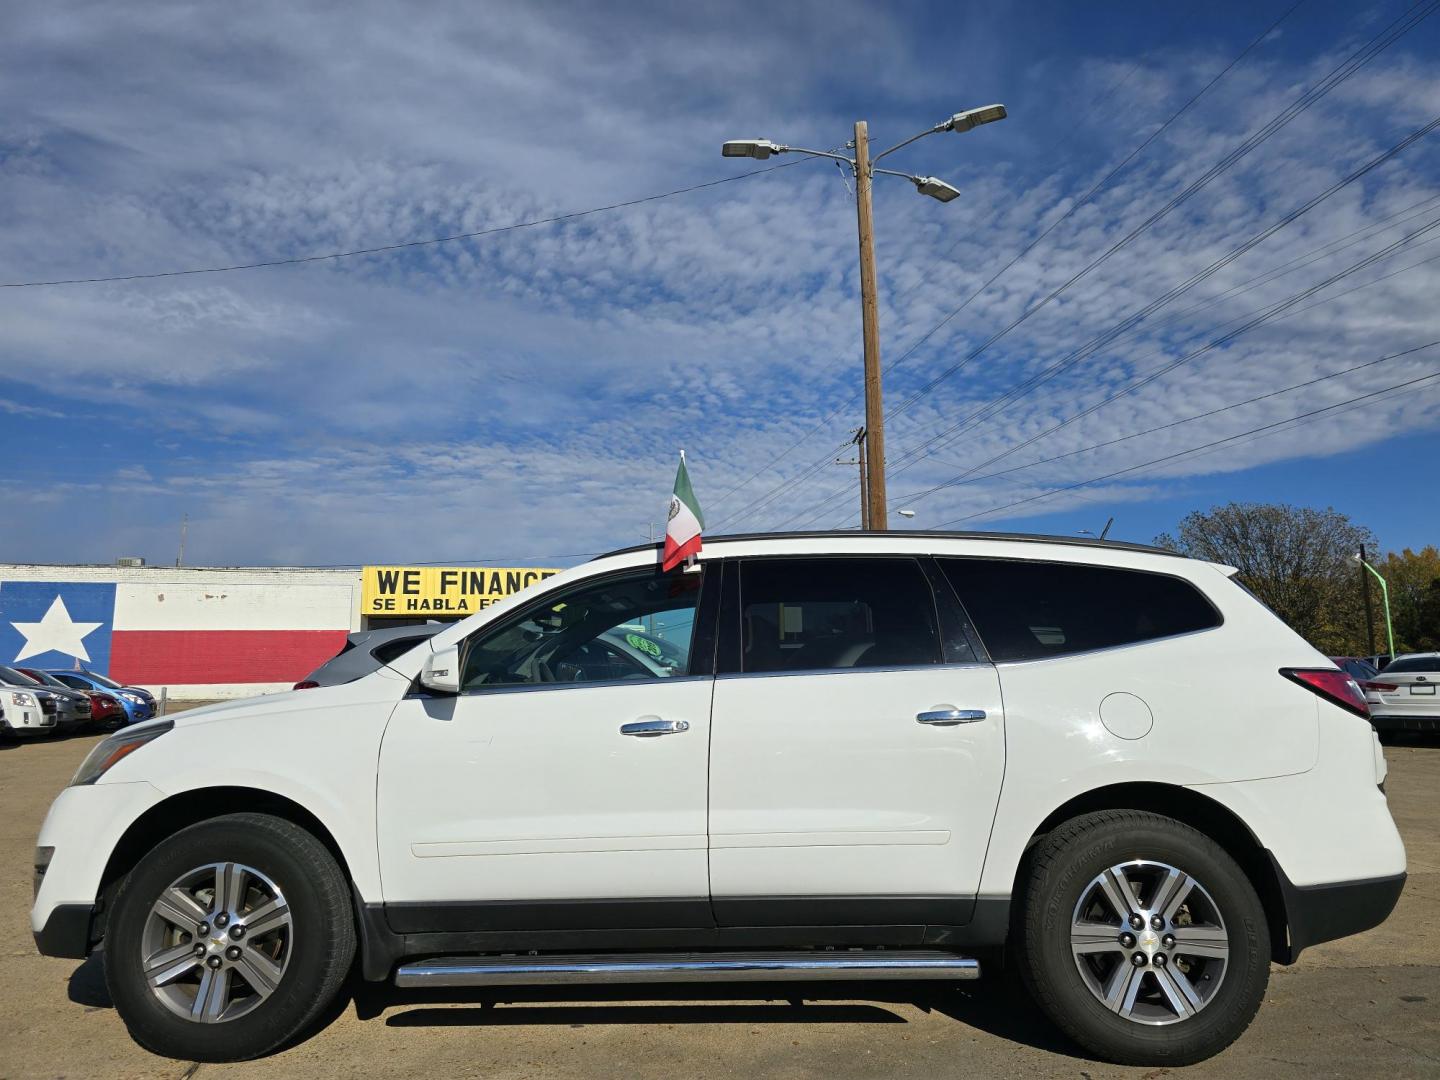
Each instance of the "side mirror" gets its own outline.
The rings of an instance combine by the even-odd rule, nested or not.
[[[460,691],[460,657],[458,645],[431,652],[426,659],[419,676],[420,684],[430,690],[441,693],[456,694]]]

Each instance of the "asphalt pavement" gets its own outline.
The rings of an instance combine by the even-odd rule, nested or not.
[[[612,988],[425,994],[367,985],[335,1009],[315,1036],[272,1058],[238,1065],[199,1065],[154,1057],[133,1044],[107,998],[99,955],[82,962],[37,955],[28,923],[34,841],[47,806],[95,740],[92,736],[0,745],[0,1080],[61,1077],[279,1080],[371,1076],[443,1078],[658,1077],[886,1078],[1187,1076],[1239,1078],[1440,1077],[1440,739],[1410,739],[1388,748],[1390,800],[1409,853],[1410,881],[1391,920],[1367,934],[1314,948],[1291,968],[1275,967],[1266,1001],[1248,1033],[1226,1053],[1189,1069],[1121,1069],[1095,1061],[1069,1043],[1002,977],[958,987],[936,984],[806,984],[657,988]]]

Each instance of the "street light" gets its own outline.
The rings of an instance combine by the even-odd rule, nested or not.
[[[1383,606],[1385,615],[1389,653],[1392,660],[1396,657],[1387,580],[1358,552],[1351,555],[1351,560],[1358,563],[1372,574],[1378,580],[1382,593]]]
[[[958,197],[961,193],[957,188],[933,176],[915,177],[914,182],[918,191],[922,194],[930,196],[944,203],[948,202]]]
[[[866,121],[856,121],[853,140],[845,147],[854,151],[854,156],[790,146],[765,139],[733,140],[722,143],[722,156],[766,160],[777,154],[794,153],[830,159],[847,164],[856,181],[857,224],[859,245],[864,361],[866,460],[864,494],[867,512],[861,520],[869,529],[884,530],[887,526],[883,399],[881,382],[877,292],[874,247],[871,185],[874,174],[892,175],[912,182],[917,192],[946,204],[961,196],[958,188],[933,176],[920,176],[876,167],[875,162],[928,135],[952,131],[960,133],[1007,118],[1005,105],[993,104],[956,113],[944,121],[889,148],[871,159]]]
[[[1005,119],[1008,114],[1004,105],[999,103],[969,110],[954,115],[945,123],[946,129],[962,133],[981,125]]]
[[[746,157],[761,160],[767,160],[772,154],[785,152],[788,148],[784,147],[778,147],[768,140],[737,140],[725,142],[722,146],[722,156],[727,157]]]

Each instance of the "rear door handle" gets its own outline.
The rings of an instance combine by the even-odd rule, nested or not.
[[[952,708],[939,708],[918,713],[915,719],[921,724],[946,727],[986,720],[987,715],[984,710],[968,710]]]
[[[687,720],[666,720],[658,718],[647,718],[621,725],[620,734],[637,737],[648,738],[688,731],[690,726]]]

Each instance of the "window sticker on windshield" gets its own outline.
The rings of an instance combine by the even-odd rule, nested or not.
[[[627,633],[624,638],[629,645],[657,659],[661,657],[661,650],[658,644],[636,634],[632,633]]]

